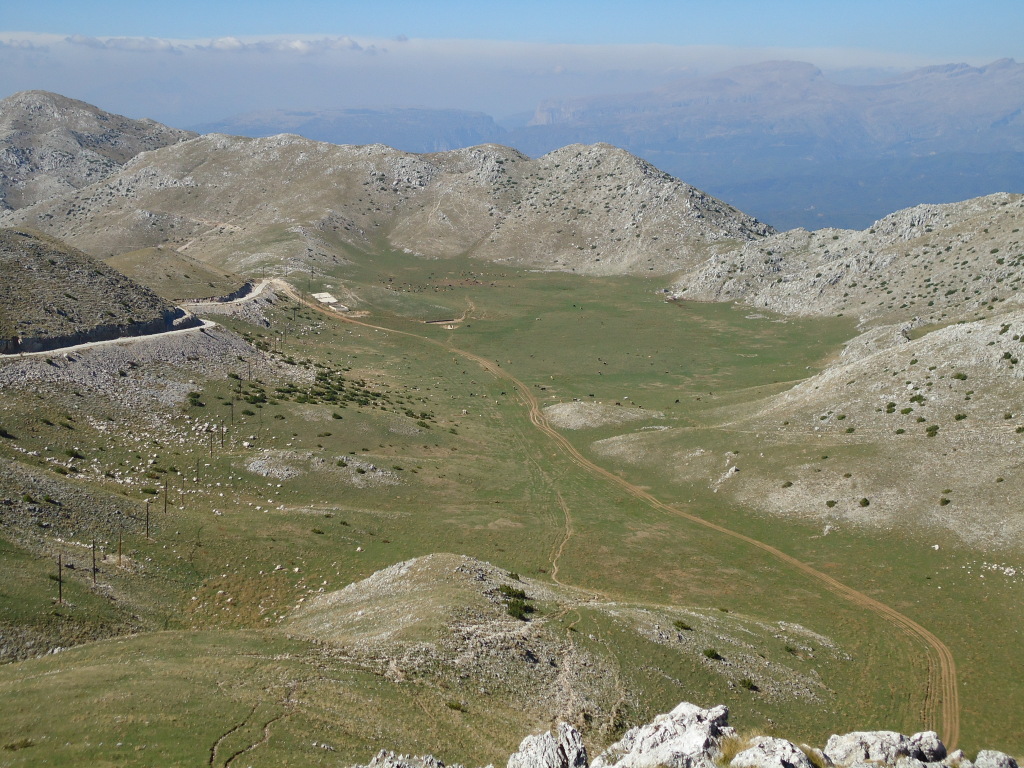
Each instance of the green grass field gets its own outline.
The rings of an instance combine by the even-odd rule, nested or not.
[[[913,530],[890,530],[882,537],[849,527],[824,537],[814,522],[760,516],[710,491],[705,478],[682,481],[672,458],[693,450],[734,451],[752,462],[787,464],[761,436],[730,429],[721,418],[818,371],[854,332],[848,320],[785,320],[746,307],[664,302],[657,281],[517,271],[468,261],[425,261],[385,252],[293,282],[302,292],[345,288],[359,298],[363,325],[336,320],[285,298],[277,303],[269,330],[228,319],[224,323],[310,375],[303,386],[238,378],[192,379],[193,401],[163,408],[161,429],[83,388],[6,391],[0,411],[2,457],[46,470],[68,515],[49,529],[17,528],[0,545],[0,621],[78,640],[139,632],[0,667],[0,765],[305,765],[368,760],[380,746],[473,764],[505,760],[525,734],[549,723],[465,682],[447,690],[437,678],[398,682],[347,659],[345,652],[288,636],[288,620],[296,606],[406,559],[443,551],[469,555],[538,581],[554,581],[667,616],[692,610],[701,631],[721,633],[722,664],[709,661],[698,648],[653,642],[628,619],[587,607],[533,618],[613,663],[619,686],[631,692],[608,723],[595,723],[590,739],[605,743],[623,728],[689,699],[703,705],[727,703],[741,726],[819,744],[831,733],[882,727],[910,733],[923,728],[925,658],[918,642],[760,549],[653,506],[581,465],[530,422],[518,385],[545,404],[578,400],[644,412],[637,421],[563,433],[582,455],[678,509],[764,542],[905,613],[940,637],[955,654],[961,685],[963,748],[1024,749],[1009,712],[1021,710],[1020,585],[970,575],[961,566],[984,558],[944,541],[940,556]],[[741,652],[769,669],[789,669],[821,681],[815,698],[743,689],[733,662]],[[95,589],[83,567],[68,573],[68,607],[55,605],[54,556],[86,557],[79,544],[96,536],[105,555]],[[593,441],[661,426],[679,427],[661,443],[647,440],[641,460],[621,461],[593,450]],[[779,622],[798,624],[835,642],[834,650],[795,650],[776,628]],[[124,565],[115,565],[117,527],[89,516],[93,503],[123,504]],[[196,419],[228,425],[226,441],[187,431]],[[251,462],[262,455],[294,475],[259,475]],[[496,363],[508,377],[486,371],[463,351]],[[151,539],[140,529],[147,496],[151,500]],[[866,449],[841,459],[853,467],[872,458]],[[51,456],[77,470],[55,476]]]

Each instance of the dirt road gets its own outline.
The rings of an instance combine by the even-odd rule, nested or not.
[[[575,464],[657,510],[680,517],[761,550],[820,584],[832,593],[858,607],[873,613],[904,634],[922,645],[926,655],[928,669],[925,682],[925,700],[922,721],[925,727],[940,732],[949,751],[955,750],[959,738],[960,714],[956,665],[953,655],[946,645],[929,630],[891,607],[850,587],[773,546],[663,502],[653,495],[584,457],[568,439],[549,425],[536,398],[525,384],[490,360],[434,339],[409,332],[392,329],[347,317],[342,317],[305,299],[289,285],[284,291],[293,298],[326,315],[342,321],[385,332],[411,337],[472,361],[494,376],[511,384],[519,400],[527,408],[530,422],[546,436]]]

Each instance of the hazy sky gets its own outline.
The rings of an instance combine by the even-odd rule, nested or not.
[[[984,64],[1000,58],[1024,59],[1024,7],[1019,0],[885,0],[835,1],[753,0],[635,0],[630,2],[439,0],[417,2],[393,0],[260,2],[252,0],[179,0],[175,2],[38,0],[5,4],[0,19],[0,97],[35,88],[56,91],[132,117],[147,116],[182,127],[246,111],[276,107],[428,106],[482,110],[499,117],[531,110],[543,99],[644,90],[690,74],[772,59],[808,60],[826,70],[907,68],[949,62]]]

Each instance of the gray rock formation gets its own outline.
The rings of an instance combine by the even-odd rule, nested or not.
[[[359,766],[355,768],[464,768],[458,764],[447,765],[431,755],[419,756],[403,755],[382,748],[366,766]]]
[[[660,765],[669,768],[692,768],[696,766],[713,768],[722,738],[736,734],[728,725],[728,708],[720,705],[709,710],[684,702],[667,714],[658,715],[651,723],[630,729],[621,740],[612,745],[594,760],[592,768],[655,768]]]
[[[873,731],[869,732],[854,732],[843,735],[834,735],[830,737],[824,750],[825,755],[837,766],[850,766],[864,762],[882,763],[888,765],[895,765],[902,758],[912,758],[926,763],[940,761],[946,756],[946,749],[935,732],[921,732],[910,737],[891,731]]]
[[[528,736],[522,741],[517,752],[509,757],[507,768],[586,768],[588,764],[587,754],[580,732],[569,724],[559,723],[556,736],[550,732]]]
[[[1016,760],[1005,753],[994,750],[980,750],[974,763],[975,768],[1018,768],[1018,764]]]
[[[744,747],[729,763],[729,768],[812,768],[816,766],[872,768],[1019,768],[1013,757],[998,751],[982,750],[973,764],[958,750],[948,755],[946,748],[935,732],[927,731],[908,736],[894,731],[870,731],[831,736],[824,751],[772,737],[758,736],[745,740]],[[720,768],[723,739],[737,739],[736,731],[728,725],[728,709],[722,705],[706,710],[684,701],[669,713],[659,715],[650,723],[630,729],[622,738],[595,758],[590,768]],[[517,752],[509,758],[507,768],[588,768],[587,753],[579,732],[570,725],[560,722],[556,733],[548,732],[524,737]],[[411,757],[381,750],[368,765],[354,768],[445,768],[445,764],[431,756]]]
[[[769,737],[757,737],[747,748],[738,754],[730,763],[730,768],[813,768],[811,761],[799,747],[788,741],[781,739]]]

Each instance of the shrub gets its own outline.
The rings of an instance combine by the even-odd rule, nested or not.
[[[870,505],[870,503],[869,499],[865,498],[861,498],[858,503],[862,507],[866,507]]]
[[[758,686],[750,678],[744,677],[739,680],[740,687],[746,690],[750,691],[755,692],[759,690]]]
[[[722,660],[723,657],[718,653],[716,649],[712,648],[707,648],[703,650],[703,655],[707,658],[711,660]]]
[[[514,618],[524,621],[528,619],[529,614],[535,611],[535,607],[525,600],[517,598],[514,598],[508,602],[506,609],[508,614]]]
[[[528,599],[524,590],[512,587],[508,585],[503,584],[499,586],[499,592],[504,598],[509,600],[516,599],[522,600],[524,601]]]
[[[693,627],[684,621],[678,619],[673,622],[673,626],[680,631],[693,631]]]
[[[826,501],[826,503],[827,508],[832,508],[836,506],[837,502],[836,500],[830,500]]]

